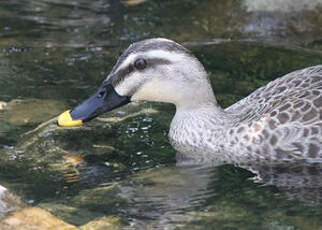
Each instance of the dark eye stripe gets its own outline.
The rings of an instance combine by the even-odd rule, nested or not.
[[[130,64],[130,66],[125,67],[119,70],[113,74],[114,76],[112,82],[112,84],[114,87],[124,80],[129,76],[130,76],[130,73],[136,71],[136,70],[133,66],[133,64]],[[143,72],[147,69],[152,68],[156,68],[157,65],[167,65],[171,63],[169,60],[165,59],[157,58],[153,58],[155,59],[147,59],[147,64],[146,68],[142,70]]]

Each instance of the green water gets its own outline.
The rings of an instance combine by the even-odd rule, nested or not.
[[[0,183],[28,203],[45,209],[67,222],[80,226],[99,217],[114,215],[121,218],[121,228],[128,229],[294,229],[322,229],[322,202],[321,165],[309,165],[284,169],[265,166],[243,169],[228,165],[217,167],[175,167],[175,152],[167,141],[168,126],[175,111],[174,106],[158,103],[133,103],[103,116],[103,118],[121,118],[129,115],[128,119],[107,121],[97,119],[81,127],[73,129],[58,128],[53,120],[34,130],[40,124],[47,121],[84,100],[98,87],[111,69],[120,53],[132,42],[151,37],[166,37],[185,44],[205,65],[218,100],[223,107],[227,107],[272,80],[294,70],[322,63],[322,29],[321,5],[319,1],[310,1],[304,6],[300,3],[294,6],[288,1],[280,7],[272,7],[259,0],[250,1],[224,0],[220,1],[166,0],[151,0],[135,6],[125,6],[116,0],[77,1],[73,2],[63,1],[26,0],[22,1],[0,1],[0,101],[8,102],[8,108],[0,112]],[[67,164],[66,157],[82,157],[83,162],[76,164]]]

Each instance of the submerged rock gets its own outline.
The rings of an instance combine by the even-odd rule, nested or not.
[[[144,114],[147,115],[152,115],[159,112],[151,109],[142,109],[134,105],[127,106],[127,112],[111,115],[107,118],[100,118],[93,121],[82,126],[69,128],[64,128],[57,126],[57,120],[54,118],[43,123],[34,129],[24,134],[14,149],[9,150],[4,153],[9,158],[20,159],[33,159],[34,164],[44,163],[58,169],[66,168],[66,165],[77,166],[80,161],[85,162],[89,157],[92,162],[94,155],[97,158],[109,160],[109,155],[113,154],[116,152],[120,155],[125,154],[117,146],[123,146],[124,142],[118,137],[122,136],[123,139],[129,137],[133,142],[138,141],[133,139],[134,134],[130,135],[126,133],[129,125],[132,132],[131,123],[137,124],[136,118]],[[145,129],[142,128],[142,132],[146,133]],[[119,133],[124,131],[125,133]]]
[[[51,203],[40,203],[39,207],[49,212],[54,214],[57,218],[67,221],[71,224],[73,224],[79,226],[88,223],[94,219],[103,217],[103,214],[98,212],[92,211],[90,211],[85,208],[80,208],[65,204],[61,204],[53,202]]]
[[[92,221],[87,224],[80,227],[81,230],[116,230],[121,229],[120,226],[121,226],[120,222],[120,218],[107,216],[96,220]]]
[[[2,116],[3,120],[13,125],[19,126],[29,124],[35,124],[43,122],[57,115],[67,107],[63,102],[55,100],[30,99],[29,99],[23,100],[14,100],[7,103],[0,103],[0,112],[2,107],[3,112]]]
[[[65,128],[58,127],[55,118],[41,124],[34,129],[24,134],[16,146],[10,149],[1,149],[0,160],[0,168],[8,178],[18,178],[14,184],[8,185],[19,191],[24,200],[32,200],[36,204],[60,218],[73,224],[80,225],[101,217],[108,215],[116,214],[125,201],[117,196],[118,191],[115,185],[133,170],[138,170],[140,166],[150,167],[152,161],[147,154],[136,154],[141,148],[145,152],[146,139],[143,139],[144,135],[148,135],[147,129],[149,129],[154,118],[152,118],[158,111],[150,109],[143,109],[134,104],[104,118],[98,119],[79,127]],[[68,205],[66,202],[66,195],[68,199]],[[154,147],[151,143],[147,145]]]

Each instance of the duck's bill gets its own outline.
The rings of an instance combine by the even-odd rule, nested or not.
[[[70,111],[70,110],[66,111],[59,116],[58,121],[58,125],[61,126],[70,127],[80,125],[104,113],[126,104],[130,102],[130,97],[120,95],[115,91],[114,87],[110,84],[104,84],[99,88],[95,94],[94,94],[88,99]]]

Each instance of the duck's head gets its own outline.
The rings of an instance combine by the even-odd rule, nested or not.
[[[59,126],[73,126],[81,124],[94,118],[101,114],[112,110],[133,101],[152,101],[172,103],[176,105],[177,109],[187,109],[204,105],[212,105],[216,103],[207,75],[202,65],[186,48],[168,39],[157,38],[142,41],[132,44],[120,57],[110,73],[96,92],[88,99],[71,111],[67,111],[60,116],[58,122]]]

